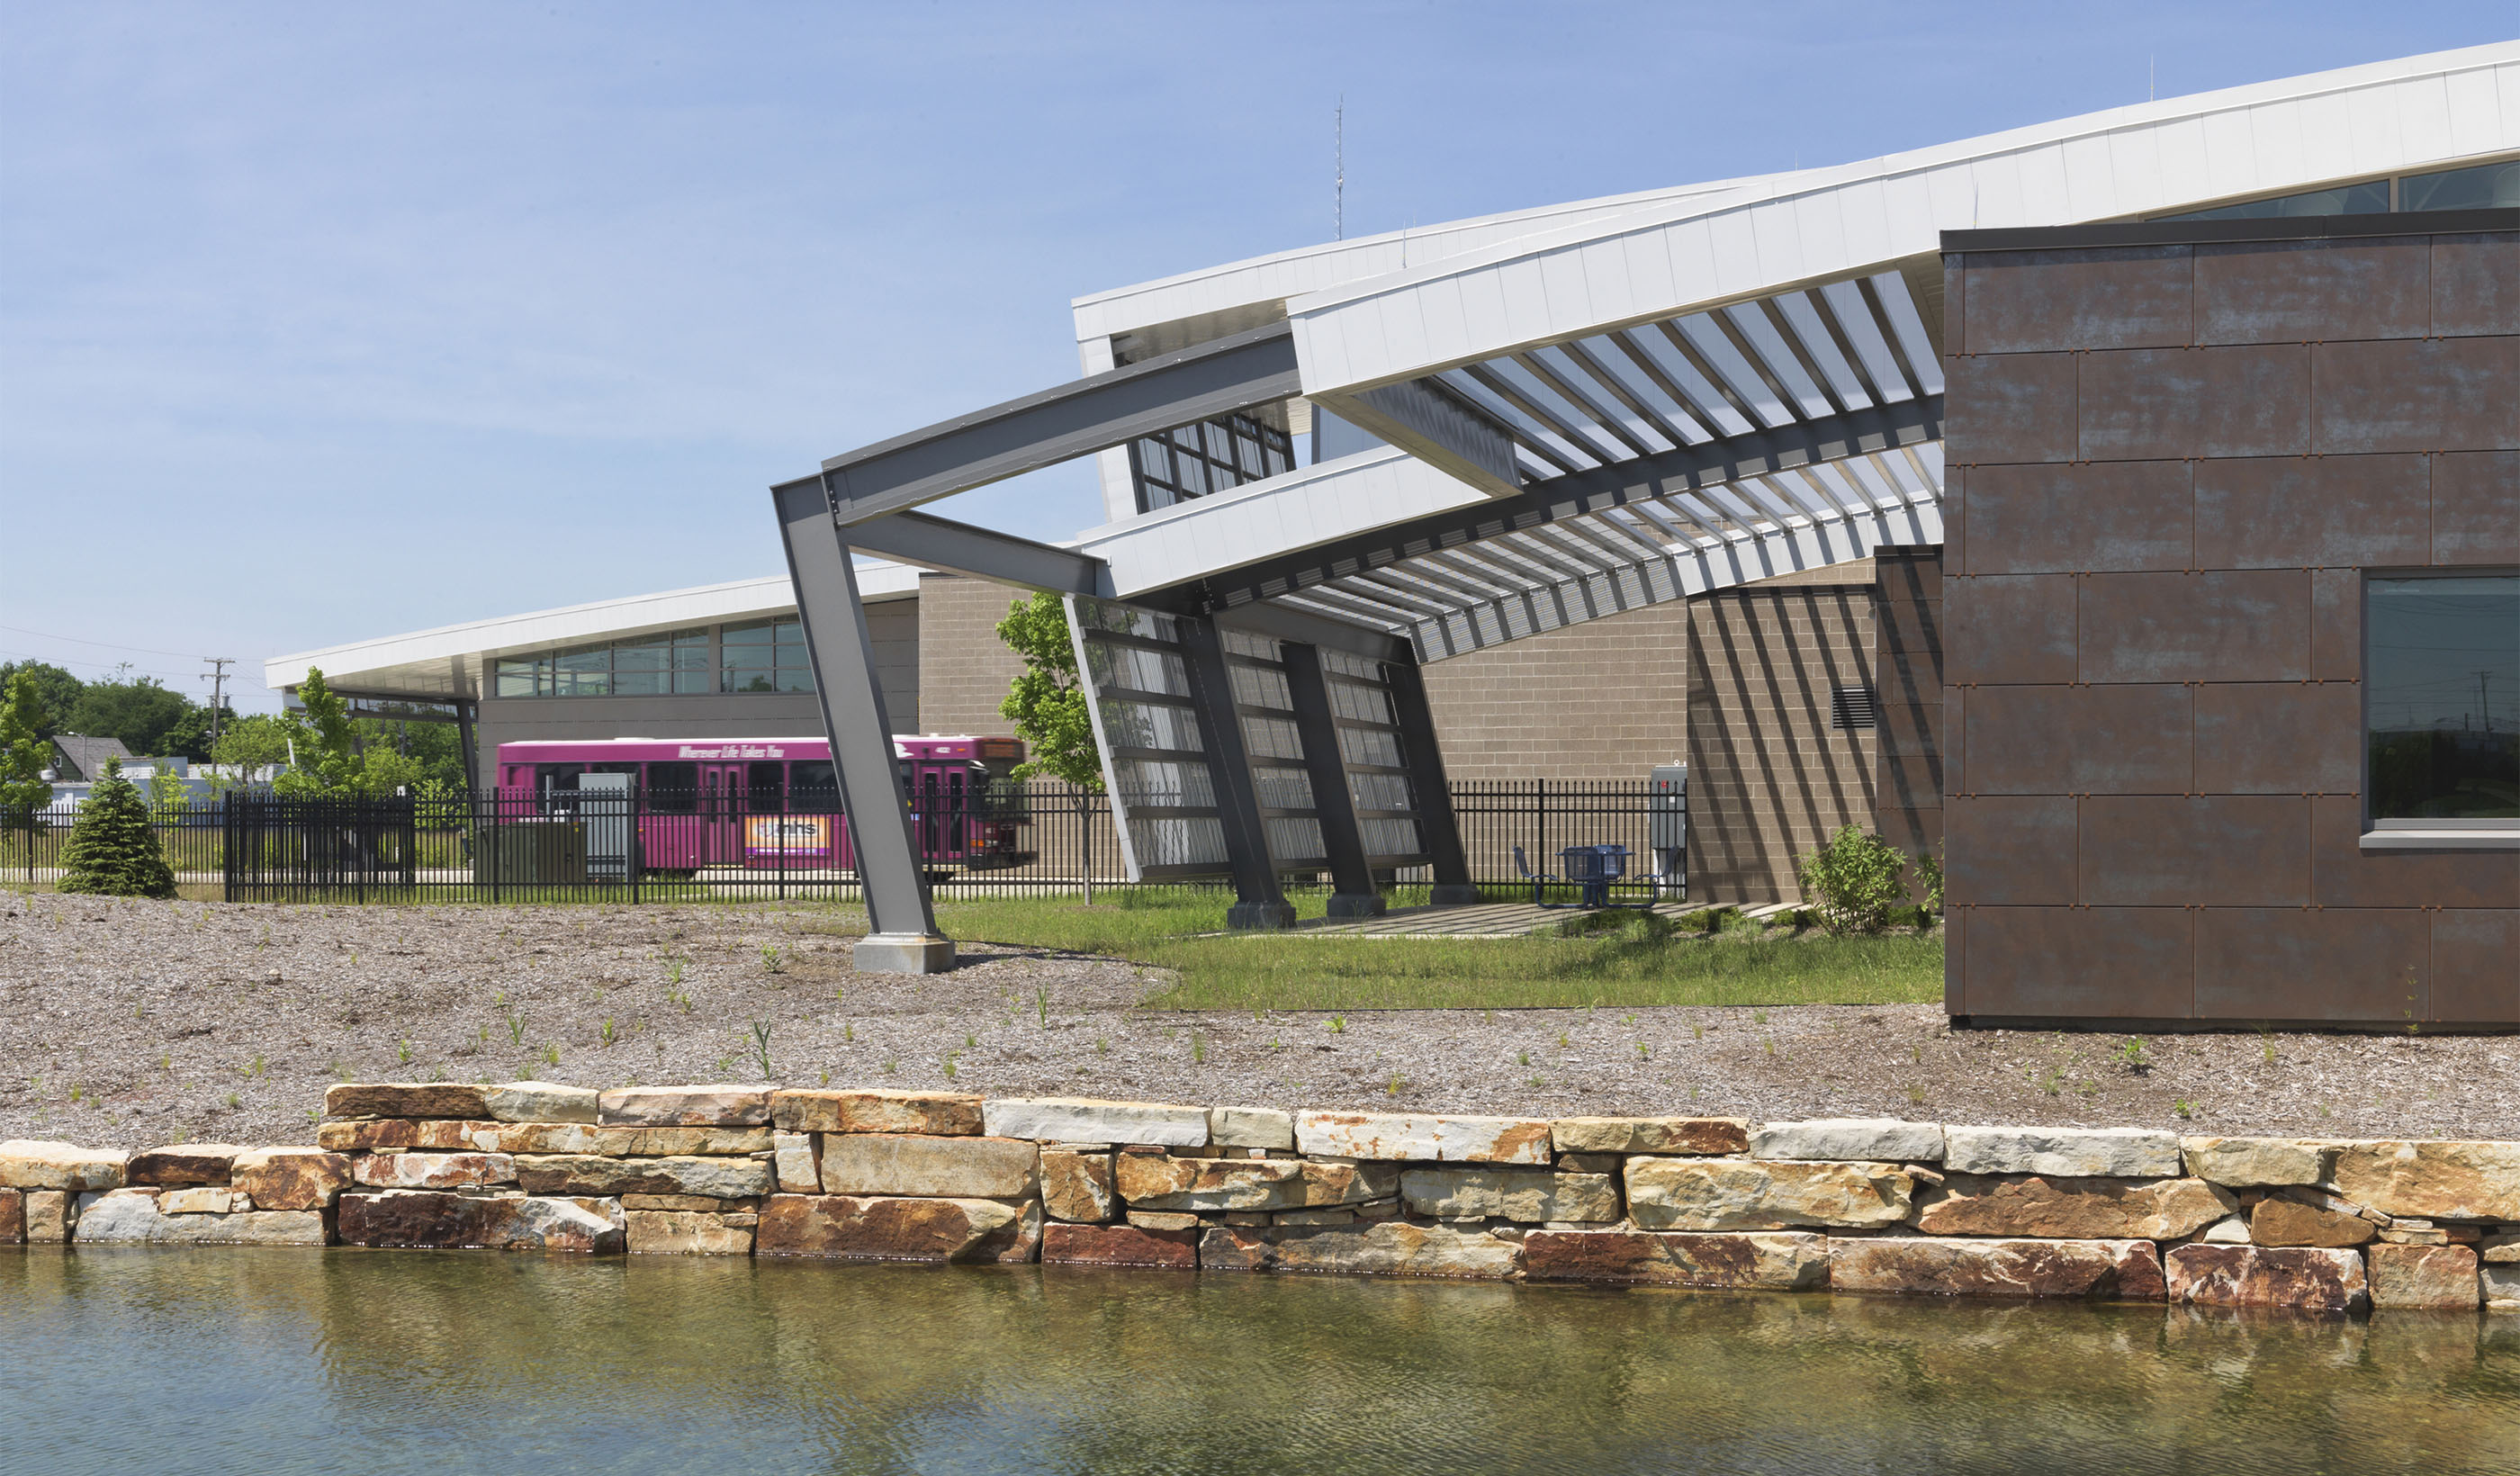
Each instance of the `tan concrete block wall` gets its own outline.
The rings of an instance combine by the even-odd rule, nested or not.
[[[929,572],[921,576],[919,600],[920,731],[930,734],[999,735],[1009,733],[1012,726],[999,710],[1023,663],[997,637],[995,628],[1018,597],[1018,592],[993,582]]]
[[[1688,694],[1689,882],[1691,900],[1738,903],[1799,902],[1794,861],[1844,824],[1872,827],[1875,757],[1872,731],[1830,728],[1831,688],[1873,683],[1875,588],[1862,583],[1744,586],[1688,603],[1688,660],[1695,678]]]

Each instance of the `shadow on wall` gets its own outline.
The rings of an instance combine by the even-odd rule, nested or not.
[[[1729,593],[1691,601],[1689,626],[1690,883],[1692,899],[1736,903],[1799,902],[1794,861],[1844,824],[1873,825],[1872,732],[1831,727],[1834,688],[1870,688],[1874,615],[1872,586],[1862,584],[1795,587]]]

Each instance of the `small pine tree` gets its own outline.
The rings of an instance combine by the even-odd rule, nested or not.
[[[1029,747],[1030,757],[1012,773],[1020,781],[1047,774],[1092,791],[1103,788],[1102,774],[1064,604],[1057,594],[1039,593],[1012,604],[1009,615],[995,628],[1001,640],[1026,662],[1000,708]]]
[[[136,784],[121,775],[119,760],[111,760],[80,810],[62,854],[64,872],[57,889],[62,892],[170,899],[176,895],[173,873],[151,825],[149,809]]]

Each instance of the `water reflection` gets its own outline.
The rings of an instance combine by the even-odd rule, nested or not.
[[[0,1470],[402,1471],[1268,1472],[2410,1469],[2475,1471],[2520,1468],[2520,1319],[2401,1314],[2354,1323],[2136,1308],[1676,1293],[1245,1276],[298,1251],[90,1250],[70,1256],[38,1248],[0,1255]]]

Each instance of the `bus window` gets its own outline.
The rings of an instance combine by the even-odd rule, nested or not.
[[[818,761],[797,761],[790,766],[789,792],[791,807],[801,813],[832,813],[841,809],[834,766],[830,760]]]
[[[698,763],[685,761],[659,761],[647,765],[647,792],[648,808],[652,814],[689,814],[697,812],[699,782]]]
[[[588,767],[581,763],[545,763],[537,766],[537,795],[546,807],[568,802],[563,796],[573,795],[577,786],[577,779]]]
[[[775,814],[783,808],[785,777],[785,764],[776,762],[752,762],[747,767],[748,809],[752,813]]]

